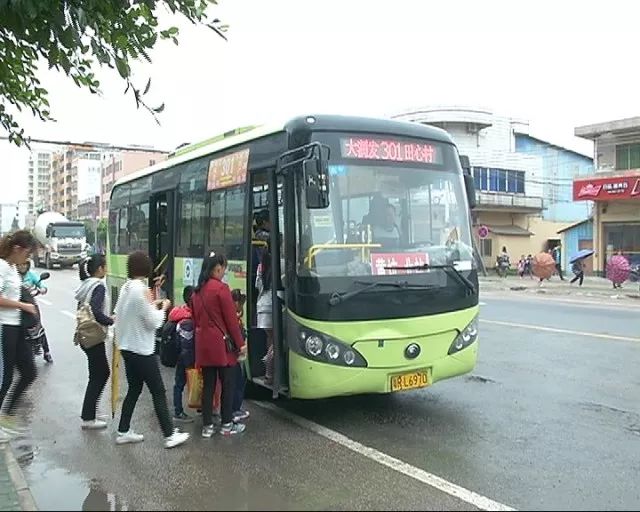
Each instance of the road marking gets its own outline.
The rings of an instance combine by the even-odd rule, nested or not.
[[[52,306],[53,304],[52,302],[46,299],[40,298],[38,298],[38,302],[40,302],[48,306]]]
[[[529,329],[555,333],[598,338],[622,341],[640,342],[640,338],[605,334],[579,331],[557,328],[532,325],[492,320],[480,319],[480,322],[490,324],[511,327]]]
[[[485,306],[486,304],[486,302],[479,302],[480,307],[481,306]]]
[[[255,405],[273,412],[285,418],[301,427],[325,438],[371,460],[461,500],[482,510],[511,511],[515,509],[457,485],[433,474],[411,465],[375,449],[364,445],[333,430],[301,417],[293,413],[284,410],[270,403],[251,401]]]
[[[60,312],[66,316],[67,316],[73,319],[76,319],[76,314],[73,313],[69,311],[65,310],[61,310]]]

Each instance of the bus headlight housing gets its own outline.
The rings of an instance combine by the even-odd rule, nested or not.
[[[454,354],[466,348],[476,341],[478,336],[478,317],[476,316],[456,337],[450,347],[448,353],[450,355]]]
[[[361,354],[351,346],[327,335],[300,325],[292,321],[289,324],[291,339],[295,339],[295,343],[289,343],[290,349],[308,359],[333,365],[351,367],[366,367],[367,363]]]

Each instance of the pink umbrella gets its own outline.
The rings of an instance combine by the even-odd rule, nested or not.
[[[537,277],[541,279],[549,279],[553,274],[555,270],[555,261],[552,255],[548,253],[542,253],[536,254],[533,258],[533,274]]]
[[[620,284],[626,281],[630,275],[630,265],[626,257],[619,255],[613,255],[607,263],[607,278],[615,284]]]

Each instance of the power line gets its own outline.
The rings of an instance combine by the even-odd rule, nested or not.
[[[71,146],[81,148],[85,148],[96,151],[127,151],[136,152],[159,153],[167,154],[171,151],[167,151],[153,148],[147,148],[140,146],[125,146],[113,145],[105,143],[80,142],[66,141],[58,141],[54,140],[29,138],[28,141],[30,143],[34,142],[40,144],[63,146]],[[0,140],[9,140],[9,136],[0,136]]]

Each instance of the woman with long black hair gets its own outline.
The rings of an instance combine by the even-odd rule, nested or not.
[[[23,230],[4,237],[0,242],[0,339],[2,346],[2,384],[0,390],[0,407],[4,405],[3,412],[7,414],[2,416],[0,424],[7,429],[11,428],[12,421],[6,415],[11,416],[15,413],[15,409],[23,393],[35,379],[37,375],[32,348],[25,339],[21,315],[37,315],[37,308],[32,304],[20,301],[22,282],[17,266],[26,264],[30,255],[36,247],[36,242],[34,238],[28,231]],[[8,402],[3,404],[5,398],[12,387],[13,381],[14,368],[18,369],[20,377],[9,396]]]
[[[211,252],[204,260],[197,287],[192,297],[191,302],[195,326],[195,340],[196,366],[202,368],[203,380],[202,407],[203,417],[202,437],[209,438],[214,434],[213,415],[213,399],[218,376],[222,385],[221,402],[221,434],[227,436],[242,433],[245,429],[245,424],[233,422],[233,406],[238,356],[246,354],[246,347],[237,318],[236,309],[229,286],[222,281],[227,267],[227,258],[221,253]]]
[[[90,305],[91,311],[97,323],[105,327],[113,325],[113,319],[109,315],[106,287],[103,280],[106,274],[106,259],[104,255],[95,254],[79,264],[79,275],[81,283],[75,295],[79,307],[86,303]],[[97,405],[106,384],[110,376],[110,371],[106,353],[106,345],[104,341],[90,347],[80,345],[88,360],[88,366],[89,378],[84,398],[81,416],[83,429],[93,430],[107,428],[107,422],[96,418]]]

